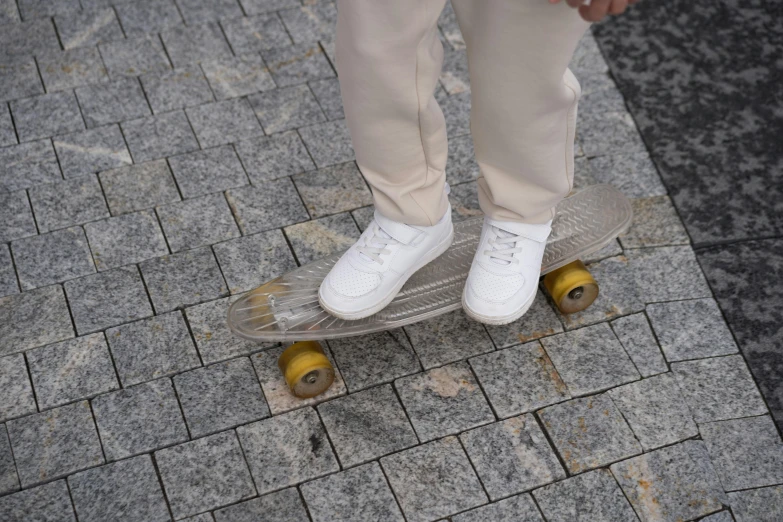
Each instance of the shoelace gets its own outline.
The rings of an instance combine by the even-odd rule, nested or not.
[[[512,256],[516,253],[522,252],[522,248],[513,246],[525,237],[513,234],[493,226],[491,230],[495,233],[497,237],[488,241],[488,244],[491,248],[484,251],[485,255],[489,256],[492,261],[499,264],[506,265],[513,263],[518,265],[520,260]],[[504,245],[512,245],[505,248],[501,247]]]
[[[362,246],[357,246],[356,250],[370,260],[382,264],[383,262],[380,256],[391,253],[391,251],[385,248],[386,246],[399,244],[399,242],[391,237],[384,231],[380,227],[375,221],[371,225],[373,228],[371,234]]]

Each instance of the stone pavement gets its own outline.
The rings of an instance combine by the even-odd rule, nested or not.
[[[10,520],[366,521],[572,521],[693,520],[749,522],[783,520],[783,443],[694,255],[686,232],[591,34],[585,37],[571,65],[582,83],[577,184],[612,183],[632,198],[637,217],[630,232],[590,259],[603,292],[590,310],[565,317],[541,294],[529,314],[513,325],[487,328],[456,313],[391,332],[330,342],[327,350],[338,371],[337,383],[318,400],[300,401],[289,395],[275,364],[282,347],[257,345],[232,337],[225,325],[226,308],[237,296],[279,273],[348,246],[371,217],[370,194],[353,160],[334,70],[334,4],[275,0],[0,0],[0,470],[0,520]],[[468,119],[470,97],[464,46],[451,9],[440,18],[446,63],[437,95],[447,119],[451,154],[447,173],[456,220],[479,213]]]

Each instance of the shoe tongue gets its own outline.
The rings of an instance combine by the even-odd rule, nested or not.
[[[390,239],[392,237],[378,225],[376,231],[367,239],[366,244],[371,247],[380,248],[386,247],[382,244],[374,243],[373,240],[376,236],[386,239]],[[370,262],[374,261],[370,257],[363,253],[360,253],[361,258],[366,261]],[[375,223],[370,224],[371,227],[375,226]]]

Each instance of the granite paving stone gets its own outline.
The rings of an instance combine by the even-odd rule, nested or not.
[[[62,288],[58,284],[0,298],[0,338],[4,340],[0,347],[0,355],[10,354],[43,345],[74,337],[74,332],[68,307]]]
[[[198,106],[187,109],[188,118],[195,132],[202,147],[211,147],[263,135],[263,130],[247,100],[238,98]]]
[[[124,34],[120,26],[114,10],[110,8],[91,10],[77,11],[56,15],[54,19],[58,34],[65,50],[81,47],[95,46],[100,43],[124,39]]]
[[[67,180],[49,184],[40,184],[29,189],[29,195],[39,231],[43,233],[109,217],[109,211],[97,176],[92,173]]]
[[[700,519],[700,522],[736,522],[730,511],[722,511],[717,513],[716,513]]]
[[[152,460],[148,454],[135,458],[113,463],[78,473],[68,478],[68,483],[73,500],[75,509],[80,521],[89,522],[99,522],[109,520],[142,520],[152,522],[170,520],[169,511]]]
[[[190,64],[176,69],[146,74],[140,77],[141,82],[151,107],[156,114],[212,102],[214,98],[212,92],[202,71],[197,65]]]
[[[0,511],[7,517],[7,522],[26,522],[30,520],[73,522],[76,520],[65,479],[45,484],[39,487],[26,490],[0,498]]]
[[[668,367],[646,316],[642,312],[616,319],[610,323],[614,332],[633,362],[637,369],[643,377],[648,377],[668,371]]]
[[[184,522],[214,522],[215,520],[212,513],[207,512],[203,513],[182,519],[180,519]]]
[[[69,178],[110,169],[122,167],[131,163],[132,161],[119,126],[115,125],[107,126],[56,137],[53,142],[64,177]]]
[[[255,496],[256,491],[235,432],[231,430],[154,452],[155,456],[171,511],[175,519],[179,519],[240,501]]]
[[[63,91],[84,85],[106,82],[109,78],[97,47],[85,47],[63,51],[49,51],[36,56],[42,78],[47,92]]]
[[[95,269],[83,230],[79,227],[73,227],[38,236],[21,239],[13,242],[11,247],[22,291],[72,279],[89,274],[94,273]]]
[[[39,406],[43,410],[78,400],[92,397],[101,393],[119,388],[108,347],[103,332],[77,338],[34,349],[26,353],[32,379]]]
[[[303,126],[322,122],[326,120],[321,108],[309,87],[305,84],[281,89],[275,89],[262,93],[251,95],[248,99],[263,127],[266,135],[298,128]]]
[[[168,254],[169,250],[154,212],[150,209],[85,224],[84,228],[96,266],[99,272]]]
[[[466,46],[451,2],[447,2],[438,19],[438,25],[441,30],[446,42],[454,49],[464,49]]]
[[[698,430],[673,374],[667,373],[611,389],[608,393],[627,422],[645,451],[671,444],[698,435]]]
[[[339,471],[339,466],[323,427],[320,422],[317,413],[311,408],[303,408],[298,410],[239,427],[236,431],[259,493],[262,494]]]
[[[540,411],[539,415],[557,450],[571,473],[578,473],[603,466],[642,453],[642,448],[618,409],[608,395],[603,394],[590,397],[576,399],[560,404],[551,406]]]
[[[105,454],[108,461],[115,461],[164,447],[187,441],[189,436],[173,386],[169,379],[159,379],[99,396],[92,400],[92,407]]]
[[[178,201],[180,197],[176,184],[166,161],[162,159],[142,164],[124,167],[103,172],[98,175],[111,211],[114,216]]]
[[[623,250],[618,240],[616,238],[604,247],[593,253],[585,256],[582,261],[586,264],[589,264],[613,257],[621,256],[623,254]]]
[[[732,354],[738,352],[738,348],[715,300],[709,298],[694,300],[651,304],[647,306],[647,313],[667,361],[677,361]]]
[[[699,429],[724,490],[731,491],[775,485],[783,483],[783,444],[774,422],[768,414],[757,417],[737,419],[700,424]]]
[[[309,221],[286,227],[283,231],[291,243],[299,264],[305,264],[348,249],[360,237],[360,233],[349,213],[343,213],[315,220]]]
[[[216,257],[226,281],[230,294],[236,294],[248,291],[296,267],[296,262],[281,231],[273,230],[224,242],[213,247]]]
[[[3,147],[17,144],[16,132],[14,128],[9,107],[8,104],[2,103],[0,106],[0,147]]]
[[[599,469],[553,484],[541,488],[532,492],[535,498],[549,522],[557,522],[598,521],[617,522],[636,521],[637,518],[631,506],[609,470]]]
[[[224,195],[220,192],[158,207],[156,209],[162,228],[172,252],[195,248],[238,237],[240,233]]]
[[[456,437],[448,437],[381,458],[381,464],[394,493],[406,517],[409,522],[423,522],[433,520],[473,508],[487,503],[487,497],[465,453]]]
[[[0,190],[7,192],[28,188],[37,184],[58,181],[62,178],[53,146],[51,141],[47,139],[39,141],[21,144],[0,149]]]
[[[332,67],[336,72],[336,42],[333,40],[323,40],[319,42],[319,43]]]
[[[479,168],[475,156],[473,141],[471,135],[467,135],[450,139],[448,143],[448,160],[446,172],[446,181],[451,184],[456,184],[475,180],[479,175]]]
[[[337,120],[345,118],[339,83],[337,79],[327,79],[308,82],[309,85],[326,117],[329,120]]]
[[[19,287],[10,251],[9,246],[5,244],[0,244],[0,296],[4,296],[17,293],[19,292]]]
[[[243,12],[237,0],[175,0],[187,25],[192,25],[216,19],[238,17],[242,16]]]
[[[315,169],[315,165],[312,160],[299,136],[296,132],[291,131],[267,137],[241,141],[235,144],[237,152],[247,172],[251,182],[255,183],[287,176]]]
[[[494,410],[501,419],[530,411],[571,398],[568,389],[539,342],[532,342],[527,344],[500,350],[473,358],[469,361]]]
[[[7,422],[7,426],[21,484],[24,488],[64,476],[84,469],[102,464],[104,461],[100,443],[88,401],[83,401]]]
[[[603,112],[600,117],[592,119],[589,126],[581,126],[577,138],[587,157],[595,157],[610,154],[620,149],[625,152],[641,152],[647,150],[632,117],[627,111]]]
[[[228,289],[211,248],[205,247],[141,262],[140,267],[155,310],[159,313],[200,303],[228,295]]]
[[[0,358],[0,421],[5,421],[31,413],[35,413],[37,409],[24,357],[21,353]]]
[[[566,474],[538,424],[532,414],[527,414],[475,429],[462,434],[460,438],[471,461],[491,500],[496,500],[558,480],[565,478]]]
[[[335,39],[335,32],[337,17],[337,9],[333,2],[314,2],[296,9],[285,9],[278,12],[295,44],[311,43],[321,40],[331,41]]]
[[[728,495],[732,510],[737,522],[774,522],[783,517],[783,486],[777,486],[744,491],[733,492]]]
[[[120,324],[148,317],[153,313],[142,279],[136,266],[129,266],[114,269],[66,282],[64,288],[69,301],[77,332],[82,335]]]
[[[12,101],[10,106],[20,143],[81,130],[85,128],[78,103],[73,91],[64,91]]]
[[[16,470],[13,456],[5,425],[0,425],[0,496],[18,490],[20,486],[18,476]]]
[[[351,211],[351,214],[359,228],[363,232],[368,227],[374,218],[374,214],[375,210],[374,205],[364,207]]]
[[[698,423],[764,414],[768,411],[741,354],[723,357],[675,363],[672,364],[672,370],[676,376],[684,398],[690,409],[696,422]]]
[[[306,483],[301,488],[304,499],[315,522],[325,522],[339,519],[345,522],[361,522],[372,520],[388,522],[403,521],[403,517],[378,463],[371,463]]]
[[[23,61],[27,56],[54,49],[59,49],[59,43],[54,26],[50,18],[43,18],[37,20],[27,21],[20,24],[8,24],[3,26],[3,30],[0,36],[0,57],[6,60],[22,56]]]
[[[10,60],[4,60],[0,57],[4,65],[0,69],[0,102],[2,102],[44,94],[44,89],[38,72],[37,65],[33,57],[17,58]]]
[[[491,340],[483,326],[478,322],[470,320],[461,309],[460,310],[406,326],[405,330],[425,369],[432,368],[485,353],[493,351],[494,347]]]
[[[309,216],[291,179],[287,177],[259,183],[230,190],[226,192],[226,197],[243,234],[250,234],[264,231],[309,220]]]
[[[109,124],[122,122],[148,116],[151,112],[138,79],[134,78],[123,78],[106,83],[80,87],[75,90],[87,127],[92,128]]]
[[[452,522],[484,522],[490,520],[494,522],[545,522],[538,509],[529,494],[522,494],[515,496],[461,513],[452,517]]]
[[[585,395],[605,390],[615,386],[636,380],[640,377],[638,372],[607,323],[600,324],[544,338],[541,341],[558,372],[573,396]]]
[[[440,75],[440,82],[447,93],[451,95],[470,91],[470,81],[468,71],[468,63],[467,54],[464,49],[456,50],[446,47],[444,50],[444,56],[442,68]]]
[[[444,94],[439,94],[443,91],[436,91],[436,98],[444,115],[447,129],[447,133],[449,137],[456,137],[470,134],[470,110],[471,106],[470,97],[470,92],[464,92],[448,96]]]
[[[20,22],[20,16],[18,10],[17,5],[15,0],[2,0],[0,3],[0,24],[6,24],[12,22]]]
[[[384,385],[323,403],[318,406],[318,411],[343,468],[352,467],[416,445],[418,440],[409,420],[390,384]]]
[[[587,31],[581,39],[574,53],[570,63],[569,68],[576,73],[582,72],[596,74],[608,73],[608,66],[602,55],[595,39],[590,31]]]
[[[254,522],[266,518],[270,520],[293,522],[309,522],[310,520],[297,488],[289,488],[214,511],[214,515],[216,522]],[[206,518],[203,522],[207,522]]]
[[[125,33],[129,37],[139,36],[150,33],[158,33],[169,28],[181,25],[182,21],[179,11],[173,0],[136,0],[132,2],[113,2],[114,6]]]
[[[721,510],[728,501],[714,472],[704,445],[701,441],[686,441],[679,444],[659,449],[612,465],[611,470],[640,519],[644,522],[655,520],[666,521],[689,520]]]
[[[35,0],[18,0],[19,10],[23,20],[27,20],[44,17],[50,17],[58,14],[71,12],[79,10],[81,6],[77,0],[63,0],[59,1]]]
[[[160,34],[172,63],[177,68],[189,63],[233,57],[231,49],[226,41],[220,26],[213,22],[200,25],[182,26],[170,29]]]
[[[355,156],[348,129],[344,120],[337,120],[300,128],[298,132],[319,169],[335,165],[340,168],[346,162],[352,162]]]
[[[196,138],[184,112],[177,111],[121,123],[122,129],[135,163],[140,163],[154,159],[189,152],[199,148]]]
[[[176,376],[172,378],[192,437],[199,437],[239,425],[258,420],[269,416],[269,411],[258,380],[249,359],[239,358],[190,371]]]
[[[301,4],[300,0],[240,0],[245,12],[249,17],[257,14],[294,7],[299,7]]]
[[[322,49],[316,44],[303,44],[260,51],[277,86],[282,87],[308,82],[308,81],[335,77],[334,72]]]
[[[372,203],[372,195],[355,163],[349,162],[334,166],[323,168],[319,170],[295,175],[293,179],[303,199],[310,214],[316,218],[338,213],[368,205]]]
[[[238,55],[256,53],[260,51],[276,48],[287,47],[291,45],[291,41],[279,18],[274,14],[263,14],[258,16],[237,18],[230,20],[226,20],[221,23],[233,51]]]
[[[109,74],[111,78],[132,77],[147,73],[166,70],[171,68],[171,64],[158,35],[151,35],[99,44],[100,51]]]
[[[620,236],[620,241],[624,248],[635,248],[674,245],[689,245],[690,239],[668,196],[656,196],[647,198],[631,199],[634,217],[631,227],[628,232]]]
[[[696,298],[712,297],[710,289],[692,250],[686,246],[674,246],[649,249],[634,249],[626,252],[628,263],[632,270],[639,292],[639,296],[647,303]]]
[[[563,327],[548,301],[546,295],[543,291],[538,291],[532,305],[524,317],[505,325],[486,325],[486,329],[495,345],[501,348],[530,341],[554,334],[563,332]]]
[[[185,199],[243,186],[248,184],[248,179],[234,149],[227,145],[211,149],[194,152],[169,158],[168,160],[180,191]]]
[[[244,96],[262,91],[274,89],[275,85],[267,68],[259,54],[251,53],[213,61],[202,62],[201,66],[216,98],[222,100]]]
[[[633,198],[645,198],[666,195],[666,190],[661,181],[654,164],[646,150],[640,152],[601,156],[590,159],[591,174],[597,183],[607,183],[614,186],[627,196]]]
[[[478,187],[476,182],[468,182],[451,187],[451,190],[449,198],[452,206],[452,219],[454,223],[473,217],[484,216],[480,208],[478,197]]]

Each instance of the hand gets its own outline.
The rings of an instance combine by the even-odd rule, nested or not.
[[[607,14],[616,15],[623,13],[628,6],[637,2],[639,0],[593,0],[585,4],[583,0],[565,0],[568,5],[573,8],[577,8],[581,17],[588,22],[597,22],[603,19]],[[555,4],[562,0],[549,0],[550,3]]]

